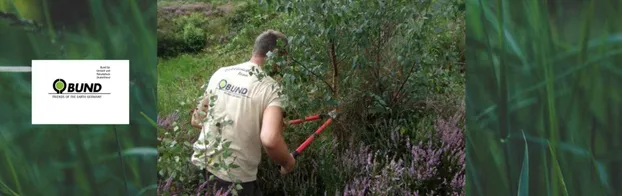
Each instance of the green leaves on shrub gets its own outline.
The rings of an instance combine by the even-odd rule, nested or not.
[[[207,33],[204,29],[207,27],[208,21],[207,17],[201,13],[193,13],[177,17],[175,16],[163,16],[158,18],[158,56],[175,56],[181,53],[188,52],[196,52],[201,50],[207,45]]]

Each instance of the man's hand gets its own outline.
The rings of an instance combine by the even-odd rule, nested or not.
[[[191,121],[191,125],[196,128],[202,128],[202,124],[207,115],[205,114],[202,115],[200,110],[197,108],[195,108],[193,112]]]
[[[193,111],[191,122],[191,125],[197,128],[202,128],[202,124],[206,117],[207,117],[207,113],[209,104],[209,99],[207,96],[207,94],[205,94],[203,98],[196,108]]]
[[[281,166],[280,171],[281,174],[284,175],[290,173],[294,169],[296,162],[295,158],[290,154],[290,157],[285,166]]]

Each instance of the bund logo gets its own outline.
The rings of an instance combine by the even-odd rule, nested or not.
[[[248,88],[241,87],[230,84],[227,80],[223,79],[218,83],[218,87],[220,91],[221,90],[231,93],[239,95],[246,95],[248,92]]]
[[[110,94],[108,93],[99,93],[102,89],[102,85],[99,83],[68,83],[63,79],[58,79],[54,80],[53,85],[53,89],[56,93],[54,94]],[[53,94],[55,93],[50,93]]]
[[[53,88],[56,92],[58,94],[62,94],[63,92],[66,88],[66,82],[62,79],[56,79],[53,84]]]

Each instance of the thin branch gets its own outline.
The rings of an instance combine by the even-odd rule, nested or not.
[[[395,100],[398,95],[399,97],[399,95],[403,89],[405,85],[408,81],[414,71],[415,66],[416,68],[416,64],[414,61],[413,63],[408,73],[408,74],[400,86],[400,87],[394,92],[398,94],[397,95],[393,97],[391,102],[393,103],[394,102],[398,100]]]
[[[312,71],[304,65],[292,57],[293,58],[291,58],[293,62],[301,66],[307,71],[320,80],[324,83],[330,88],[331,92],[334,92],[334,88],[333,90],[332,85],[325,80],[321,77]]]
[[[338,94],[337,89],[338,91],[338,83],[337,85],[339,73],[338,70],[337,58],[336,57],[335,44],[333,39],[330,39],[329,42],[330,47],[329,54],[333,70],[333,94],[335,98]]]

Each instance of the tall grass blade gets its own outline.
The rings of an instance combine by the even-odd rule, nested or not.
[[[529,194],[529,155],[528,144],[525,136],[524,135],[524,130],[523,132],[525,148],[524,155],[521,172],[519,179],[518,194],[516,195],[521,196],[528,196]]]
[[[4,193],[3,192],[6,194],[9,194],[11,196],[17,196],[21,195],[19,194],[14,191],[7,185],[1,181],[0,180],[0,185],[1,185],[0,189],[0,193]]]
[[[145,187],[138,192],[137,196],[141,196],[145,194],[147,191],[157,189],[158,185],[156,184],[152,184],[152,185]]]
[[[128,186],[127,182],[128,182],[126,174],[124,159],[122,155],[122,149],[119,136],[118,137],[118,132],[116,126],[113,126],[113,129],[115,137],[117,144],[118,160],[119,158],[121,169],[122,167],[123,179],[125,191],[126,194],[129,194]]]
[[[144,113],[142,112],[139,113],[153,126],[153,127],[158,128],[158,124],[152,119]]]
[[[562,194],[565,196],[569,196],[564,177],[562,173],[560,165],[559,165],[557,157],[555,153],[554,146],[553,148],[549,142],[549,152],[551,153],[552,167],[553,165],[552,171],[554,174],[556,181],[553,182],[553,184],[555,184],[559,183],[559,186],[560,184],[562,190]],[[553,190],[556,192],[559,190]]]
[[[20,183],[20,178],[19,180],[18,175],[15,167],[12,160],[14,160],[14,159],[10,157],[10,153],[8,152],[4,152],[6,161],[8,165],[9,168],[8,168],[11,173],[11,175],[15,184],[16,184],[17,189],[20,194],[22,193],[22,187]]]

